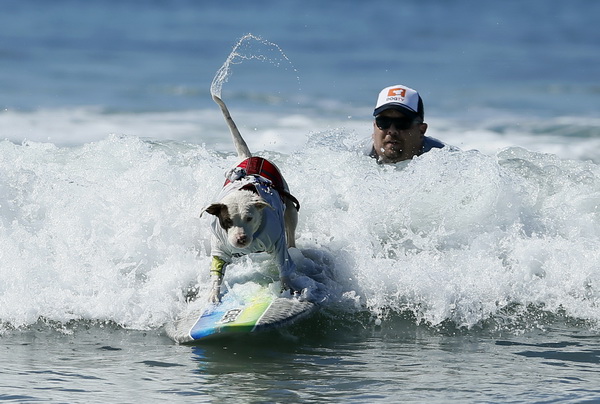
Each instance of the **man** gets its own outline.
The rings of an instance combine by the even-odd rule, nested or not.
[[[375,118],[373,126],[374,130],[372,137],[373,143],[369,155],[374,158],[381,164],[395,163],[418,156],[434,148],[443,148],[445,144],[436,139],[424,135],[428,127],[424,120],[424,111],[422,99],[417,91],[402,85],[394,85],[383,89],[379,94],[373,115]]]

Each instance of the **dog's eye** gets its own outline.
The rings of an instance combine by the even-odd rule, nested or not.
[[[227,228],[229,228],[233,226],[233,221],[230,219],[226,219],[223,221],[223,225]]]
[[[250,216],[246,218],[246,222],[251,222],[253,219],[254,218]]]

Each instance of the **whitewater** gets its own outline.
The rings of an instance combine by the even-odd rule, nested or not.
[[[418,322],[435,326],[450,321],[458,327],[480,327],[489,322],[520,324],[519,319],[529,311],[540,311],[584,321],[594,330],[598,322],[600,227],[600,173],[597,163],[566,159],[517,147],[505,148],[491,155],[474,150],[461,151],[435,150],[399,166],[379,166],[358,150],[359,136],[332,130],[307,136],[307,142],[292,153],[259,152],[277,163],[302,206],[297,234],[300,271],[318,271],[328,286],[328,300],[323,304],[334,312],[351,313],[366,311],[375,319],[384,319],[392,313],[410,313]],[[0,214],[1,220],[0,317],[3,329],[30,326],[41,320],[62,327],[74,321],[109,322],[134,330],[159,329],[183,308],[183,294],[188,284],[208,285],[210,231],[206,218],[199,218],[200,209],[212,202],[224,180],[223,173],[237,161],[233,153],[181,141],[154,141],[131,136],[115,136],[74,147],[60,147],[49,143],[25,142],[19,145],[8,141],[0,142]],[[237,265],[271,275],[274,269],[259,256]]]

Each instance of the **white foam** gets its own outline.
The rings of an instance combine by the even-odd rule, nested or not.
[[[430,129],[428,134],[439,138],[448,143],[466,149],[476,149],[487,154],[493,154],[502,149],[509,147],[518,146],[537,152],[554,154],[564,159],[589,160],[600,163],[600,119],[585,117],[558,117],[550,119],[546,118],[515,116],[493,116],[485,119],[475,119],[468,121],[461,119],[429,119]]]
[[[249,143],[277,141],[268,156],[279,166],[302,206],[297,238],[300,252],[294,253],[302,272],[326,288],[317,294],[349,311],[366,309],[378,316],[390,310],[410,310],[420,319],[437,325],[447,319],[470,328],[495,315],[506,315],[507,307],[539,306],[586,320],[600,320],[597,308],[599,303],[600,199],[600,170],[599,165],[511,147],[491,153],[436,150],[398,166],[379,166],[349,146],[362,137],[362,130],[334,129],[310,132],[305,126],[315,124],[315,119],[296,117],[271,124],[289,130],[289,140],[246,131]],[[202,295],[207,293],[209,259],[206,248],[210,237],[208,222],[198,217],[201,208],[213,200],[223,182],[223,172],[236,162],[234,155],[217,152],[228,135],[220,117],[201,120],[194,111],[151,118],[147,115],[106,116],[108,122],[123,129],[161,132],[165,139],[185,137],[198,125],[202,137],[210,126],[219,127],[210,147],[185,142],[112,135],[98,140],[84,128],[102,131],[98,112],[82,111],[83,121],[63,118],[55,133],[70,133],[64,139],[90,140],[70,147],[27,141],[22,144],[0,141],[0,274],[0,321],[15,326],[34,324],[40,317],[61,323],[79,319],[116,322],[126,327],[143,329],[159,327],[183,308],[183,292],[189,284],[200,280]],[[275,275],[272,264],[257,257],[237,263],[228,270],[232,281],[250,271],[262,271],[266,277]],[[52,116],[48,111],[2,114],[4,125],[33,120],[22,118]],[[239,113],[241,120],[261,120],[258,115]],[[52,133],[45,123],[39,134]]]
[[[18,144],[29,141],[53,144],[59,146],[80,146],[88,143],[102,141],[110,135],[132,136],[156,140],[170,140],[203,144],[220,151],[234,151],[228,129],[216,104],[212,109],[190,111],[131,113],[112,114],[97,108],[47,109],[26,112],[7,110],[0,112],[0,139],[6,139]],[[323,131],[329,128],[343,126],[349,129],[359,128],[368,130],[368,126],[363,122],[356,123],[346,120],[334,120],[323,118],[314,118],[307,115],[295,114],[282,116],[278,113],[258,112],[249,112],[230,108],[237,124],[253,151],[266,150],[276,150],[280,152],[291,152],[303,146],[309,134],[316,131]]]
[[[45,109],[25,112],[8,110],[0,111],[0,138],[19,143],[28,140],[36,142],[48,142],[60,146],[77,146],[106,139],[110,134],[123,135],[158,140],[171,140],[201,144],[222,151],[233,151],[227,127],[216,105],[203,110],[133,113],[109,113],[98,108]],[[496,116],[488,119],[467,121],[462,118],[453,119],[432,117],[428,119],[429,127],[427,134],[464,150],[475,149],[491,155],[505,148],[519,146],[532,151],[553,154],[565,159],[600,161],[600,139],[597,135],[600,125],[600,120],[594,118],[562,117],[551,119]],[[329,111],[325,114],[292,113],[247,111],[231,108],[232,115],[253,151],[272,150],[289,153],[302,148],[311,134],[320,133],[326,134],[336,130],[349,139],[368,138],[372,132],[371,117],[359,119]]]

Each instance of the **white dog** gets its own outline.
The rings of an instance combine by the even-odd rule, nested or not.
[[[279,268],[280,279],[284,287],[300,292],[294,283],[295,266],[288,252],[288,247],[295,247],[295,234],[298,218],[299,203],[289,192],[288,186],[275,165],[261,157],[253,157],[232,119],[226,106],[220,98],[213,95],[214,101],[219,105],[231,132],[238,156],[244,160],[229,172],[223,189],[218,198],[218,202],[212,204],[201,211],[213,215],[211,249],[212,260],[211,267],[212,288],[209,299],[213,302],[220,301],[220,290],[227,264],[235,257],[251,253],[266,252],[273,256]]]

